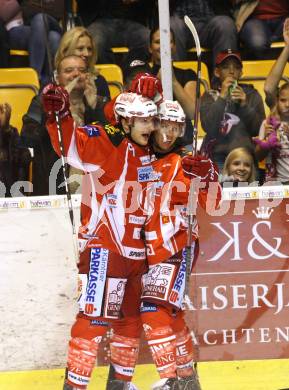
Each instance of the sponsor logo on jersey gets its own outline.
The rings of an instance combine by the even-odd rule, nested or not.
[[[159,180],[162,174],[154,171],[152,166],[150,165],[151,166],[142,167],[138,168],[138,182],[142,182],[155,181]]]
[[[180,265],[180,269],[179,270],[170,295],[169,301],[178,305],[180,304],[182,299],[184,288],[185,283],[186,265],[185,259],[183,259]]]
[[[142,165],[146,165],[150,163],[151,161],[151,156],[149,155],[145,155],[147,156],[141,156],[140,158]]]
[[[85,314],[92,315],[100,315],[102,300],[103,292],[106,276],[106,271],[108,256],[108,250],[101,248],[92,248],[90,256],[90,268],[86,290],[85,303]]]
[[[109,324],[108,322],[99,320],[91,320],[90,323],[91,326],[108,326]]]
[[[94,126],[88,125],[89,126],[84,126],[83,128],[87,134],[89,138],[90,137],[95,137],[100,135],[100,133],[98,128]]]
[[[134,258],[145,258],[145,251],[143,251],[131,250],[128,255],[129,257]]]
[[[129,215],[129,223],[140,225],[143,225],[145,222],[145,217],[140,217],[132,215]]]
[[[147,182],[151,180],[151,176],[153,172],[153,168],[152,166],[148,166],[146,167],[141,167],[137,169],[138,171],[138,182]]]
[[[141,304],[140,311],[141,313],[150,312],[156,312],[157,310],[157,308],[155,304],[150,303],[146,302],[142,302]]]
[[[150,268],[148,273],[144,275],[143,282],[144,287],[142,297],[144,300],[149,297],[154,298],[161,300],[167,300],[168,296],[169,289],[174,271],[174,266],[169,264],[159,263],[161,264],[156,264]]]
[[[108,194],[107,197],[107,202],[109,207],[112,208],[116,208],[117,206],[117,195],[113,194]]]

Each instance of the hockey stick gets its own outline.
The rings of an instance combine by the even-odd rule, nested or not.
[[[66,197],[68,206],[70,220],[71,222],[73,238],[73,246],[75,259],[78,264],[78,252],[77,239],[73,209],[71,194],[70,189],[68,185],[68,173],[67,164],[64,157],[64,151],[61,122],[59,116],[59,112],[55,112],[56,123],[61,155],[61,162],[64,180]],[[53,83],[56,84],[54,76],[53,68],[52,63],[52,58],[48,40],[48,27],[47,16],[44,11],[43,4],[43,0],[41,0],[42,16],[44,27],[45,33],[44,31],[44,36],[47,55],[48,61],[49,72]]]
[[[193,36],[195,42],[197,54],[197,77],[196,92],[195,109],[193,121],[193,133],[192,152],[194,156],[197,152],[197,145],[198,125],[199,121],[200,99],[201,70],[201,48],[199,39],[198,34],[196,30],[194,25],[189,17],[185,14],[184,21],[185,23],[190,30]],[[188,210],[188,231],[186,251],[186,279],[184,296],[189,295],[189,287],[190,275],[192,263],[192,229],[195,222],[195,215],[193,215],[194,191],[194,182],[195,181],[191,180],[189,195]]]
[[[191,32],[193,36],[195,42],[197,55],[197,75],[196,92],[195,109],[193,121],[193,138],[192,149],[193,155],[195,155],[197,151],[197,145],[198,125],[199,121],[200,101],[200,96],[201,74],[201,48],[198,34],[194,25],[190,18],[186,15],[184,17],[184,22]]]
[[[65,162],[64,151],[63,136],[61,123],[59,115],[59,112],[56,112],[55,114],[57,130],[59,144],[60,148],[61,160],[61,164],[63,173],[65,189],[69,213],[70,220],[72,228],[73,242],[74,253],[77,264],[78,263],[78,259],[77,236],[76,232],[74,215],[72,202],[71,193],[68,183],[68,168],[66,160]]]
[[[193,36],[195,43],[197,55],[197,77],[196,92],[195,109],[193,121],[193,132],[192,153],[194,157],[197,152],[197,147],[198,125],[199,121],[200,101],[201,68],[201,48],[199,39],[198,34],[194,25],[189,17],[186,14],[184,17],[184,22],[191,32]],[[188,216],[188,229],[187,234],[186,257],[186,280],[185,285],[184,298],[189,297],[189,289],[190,277],[192,265],[192,257],[194,254],[195,245],[193,245],[192,234],[192,230],[196,222],[196,217],[194,212],[194,204],[196,201],[194,194],[195,194],[195,180],[191,180],[189,193],[188,210],[187,214]],[[199,359],[199,349],[197,345],[196,347],[195,363],[194,366],[197,377],[198,377],[197,370],[197,362]],[[193,304],[197,310],[196,279],[194,285]],[[193,329],[196,334],[197,326],[197,318],[195,322],[196,326]]]

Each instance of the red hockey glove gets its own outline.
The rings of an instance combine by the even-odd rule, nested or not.
[[[209,159],[199,155],[194,156],[188,155],[182,158],[182,165],[183,171],[185,176],[191,179],[195,178],[199,178],[203,182],[209,183],[210,182],[218,181],[218,171],[216,167],[213,162]]]
[[[62,118],[70,114],[69,109],[70,104],[69,103],[69,95],[67,91],[62,87],[58,86],[54,84],[49,84],[43,89],[42,96],[42,101],[44,110],[48,118],[55,119],[55,113],[59,113],[60,117]]]
[[[163,99],[163,91],[161,81],[156,77],[148,73],[138,73],[132,81],[130,91],[136,93],[153,100],[156,104],[160,104]]]

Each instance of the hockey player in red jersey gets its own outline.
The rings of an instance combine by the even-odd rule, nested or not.
[[[180,148],[176,147],[177,138],[184,134],[185,116],[180,104],[176,101],[165,100],[159,107],[160,130],[153,135],[153,145],[157,160],[153,162],[154,174],[155,181],[150,183],[147,192],[146,212],[147,216],[144,231],[149,270],[143,279],[141,314],[145,335],[155,364],[160,376],[161,380],[153,386],[153,390],[168,389],[181,390],[185,389],[200,390],[200,385],[193,367],[193,346],[190,332],[184,320],[184,314],[182,308],[185,287],[186,259],[185,249],[187,241],[187,208],[191,179],[195,179],[197,186],[194,191],[198,192],[195,202],[205,208],[212,190],[212,203],[218,203],[220,196],[220,188],[217,182],[218,174],[213,163],[206,158],[198,156],[194,157],[190,155],[182,157]],[[192,232],[194,238],[193,245],[197,245],[198,232],[196,222]],[[208,192],[209,186],[212,182],[216,182],[212,186]]]
[[[86,389],[93,370],[102,336],[107,332],[109,324],[113,322],[114,332],[111,345],[116,345],[113,354],[116,371],[116,376],[111,382],[111,388],[125,389],[133,374],[137,358],[140,329],[139,311],[141,288],[141,277],[146,271],[146,258],[144,241],[139,238],[139,227],[144,221],[143,211],[138,200],[150,178],[153,156],[147,146],[151,132],[155,129],[155,117],[157,109],[153,101],[133,93],[123,93],[116,99],[115,112],[119,127],[98,124],[75,128],[69,110],[68,96],[62,88],[50,84],[43,90],[43,105],[48,117],[47,126],[54,149],[60,156],[60,148],[55,113],[60,113],[64,151],[68,163],[84,171],[81,211],[81,226],[79,232],[79,244],[80,258],[78,266],[80,283],[79,313],[71,330],[71,338],[69,342],[67,367],[64,390]]]

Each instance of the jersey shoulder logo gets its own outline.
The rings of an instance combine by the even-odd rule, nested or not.
[[[100,127],[96,125],[87,125],[83,127],[83,128],[88,136],[89,137],[95,137],[100,136]]]
[[[104,127],[104,129],[108,137],[114,146],[118,146],[122,142],[125,137],[125,134],[123,130],[110,124],[106,124]]]

